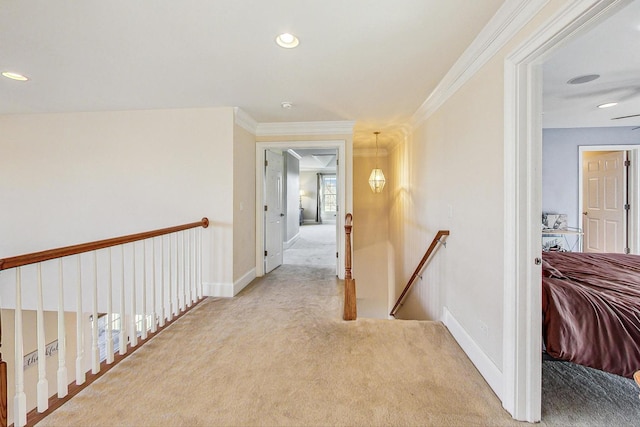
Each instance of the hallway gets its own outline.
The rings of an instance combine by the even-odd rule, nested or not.
[[[304,265],[316,267],[336,267],[336,223],[331,224],[310,224],[300,226],[299,237],[289,248],[284,250],[284,259],[283,264],[292,265]]]
[[[235,298],[209,298],[39,424],[45,426],[85,425],[104,426],[118,425],[173,426],[247,425],[515,425],[498,400],[442,324],[435,322],[378,320],[361,319],[354,322],[342,322],[342,282],[332,277],[330,269],[283,265],[268,275],[253,282]]]

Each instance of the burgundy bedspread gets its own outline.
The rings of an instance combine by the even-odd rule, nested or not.
[[[640,255],[544,252],[543,257],[543,284],[542,288],[543,322],[543,338],[547,353],[558,359],[565,360],[631,378],[634,372],[640,368]]]

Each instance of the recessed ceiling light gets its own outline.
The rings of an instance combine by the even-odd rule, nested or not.
[[[282,108],[285,109],[291,109],[293,105],[291,102],[282,102],[281,105]]]
[[[581,84],[590,82],[599,78],[601,76],[597,74],[588,74],[590,75],[586,75],[575,77],[567,81],[568,84]]]
[[[295,36],[292,34],[288,33],[284,33],[279,35],[276,37],[276,43],[280,46],[284,48],[288,48],[289,49],[297,47],[299,44],[299,39]]]
[[[12,72],[4,71],[6,72],[2,72],[2,76],[3,76],[10,79],[18,81],[26,81],[29,79],[25,76],[17,73]]]
[[[616,102],[609,102],[611,103],[606,103],[598,105],[597,107],[602,109],[612,107],[618,105],[618,103]]]

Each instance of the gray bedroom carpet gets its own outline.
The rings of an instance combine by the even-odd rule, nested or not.
[[[289,265],[310,265],[316,267],[336,267],[336,224],[307,224],[300,227],[299,237],[290,248],[285,250],[283,254],[283,263]]]
[[[542,419],[545,424],[556,426],[640,426],[640,390],[633,380],[568,362],[554,361],[543,361],[542,391]]]

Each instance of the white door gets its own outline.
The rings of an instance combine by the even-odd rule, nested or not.
[[[265,159],[265,256],[265,272],[266,274],[282,264],[283,260],[283,222],[285,217],[283,199],[283,169],[284,167],[283,156],[279,153],[266,150]]]
[[[612,151],[608,152],[583,152],[583,208],[584,252],[593,252],[624,253],[626,245],[626,212],[625,208],[627,191],[626,186],[626,170],[625,163],[626,151]]]

